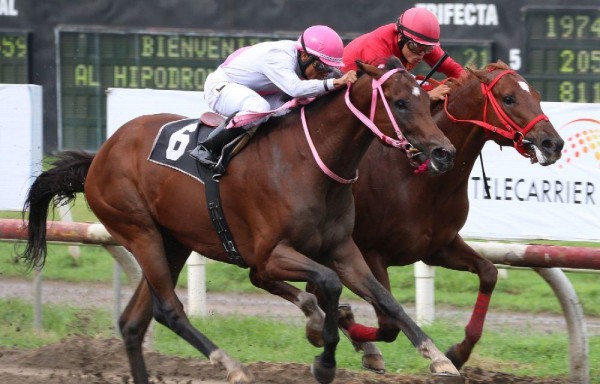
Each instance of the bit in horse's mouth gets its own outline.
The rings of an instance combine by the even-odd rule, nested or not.
[[[407,148],[406,153],[409,160],[410,164],[413,168],[417,168],[419,167],[426,162],[427,162],[428,158],[425,153],[424,153],[417,148],[411,145],[411,146]]]

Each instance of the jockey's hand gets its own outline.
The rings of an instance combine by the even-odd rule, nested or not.
[[[349,82],[350,83],[354,83],[357,79],[356,71],[354,70],[350,70],[341,77],[337,79],[334,79],[334,86],[335,88],[339,88],[345,85]]]
[[[450,89],[449,86],[445,85],[446,84],[442,84],[438,86],[427,92],[429,96],[431,101],[444,100],[446,96]]]

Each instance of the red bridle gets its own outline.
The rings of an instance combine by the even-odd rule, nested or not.
[[[482,82],[481,85],[482,92],[486,100],[483,112],[483,120],[464,120],[458,119],[451,115],[448,109],[448,104],[449,96],[446,97],[444,105],[445,111],[448,117],[454,122],[462,122],[471,123],[493,132],[497,133],[504,137],[513,141],[516,150],[525,157],[530,157],[523,144],[523,139],[536,123],[542,120],[549,121],[548,117],[542,113],[533,119],[523,128],[513,121],[500,106],[492,93],[492,89],[503,76],[507,74],[514,74],[515,70],[505,70],[501,72],[487,85]],[[491,104],[503,127],[497,127],[487,122],[487,115],[488,103]]]

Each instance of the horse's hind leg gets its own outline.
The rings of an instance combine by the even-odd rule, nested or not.
[[[263,289],[270,293],[281,297],[300,308],[306,317],[305,334],[308,341],[316,347],[323,347],[324,343],[322,336],[325,315],[323,311],[319,308],[316,297],[312,294],[301,290],[283,281],[262,280],[255,269],[251,269],[249,274],[250,280],[256,287]]]
[[[148,375],[142,352],[142,346],[143,340],[152,317],[152,311],[151,298],[146,281],[142,279],[124,311],[121,315],[119,321],[119,326],[121,334],[123,338],[131,372],[135,383],[148,383]]]
[[[478,296],[469,322],[465,328],[465,337],[463,341],[451,347],[446,353],[447,357],[460,369],[469,358],[474,347],[481,337],[490,299],[497,281],[497,270],[493,263],[477,254],[459,235],[446,249],[424,260],[427,264],[444,267],[455,270],[466,271],[477,273],[480,283]]]
[[[203,334],[193,327],[183,309],[183,305],[177,297],[174,289],[175,283],[171,275],[171,265],[174,261],[166,254],[165,244],[161,241],[162,235],[150,221],[141,226],[139,222],[133,224],[127,221],[128,217],[118,221],[113,217],[108,229],[118,242],[124,245],[136,258],[142,270],[152,301],[152,312],[156,320],[170,329],[197,349],[214,363],[222,365],[227,371],[227,378],[230,383],[243,384],[252,382],[252,377],[241,364],[231,358]],[[147,376],[139,376],[137,383],[147,383]],[[140,295],[138,300],[144,301],[144,297]],[[136,366],[138,370],[144,367]],[[134,360],[139,363],[139,359]]]
[[[124,342],[133,377],[136,383],[143,383],[148,382],[148,377],[142,351],[142,347],[143,341],[152,317],[152,299],[149,288],[145,279],[142,279],[124,311],[120,316],[119,325]],[[186,249],[177,249],[165,243],[165,247],[172,261],[170,265],[171,277],[175,283],[190,251]]]

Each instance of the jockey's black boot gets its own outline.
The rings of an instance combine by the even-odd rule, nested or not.
[[[224,146],[245,132],[244,128],[235,128],[227,129],[225,128],[229,121],[229,119],[227,119],[210,133],[210,134],[206,139],[199,143],[197,147],[194,150],[190,151],[190,156],[209,168],[209,169],[213,169],[217,164],[221,155],[222,150]]]

